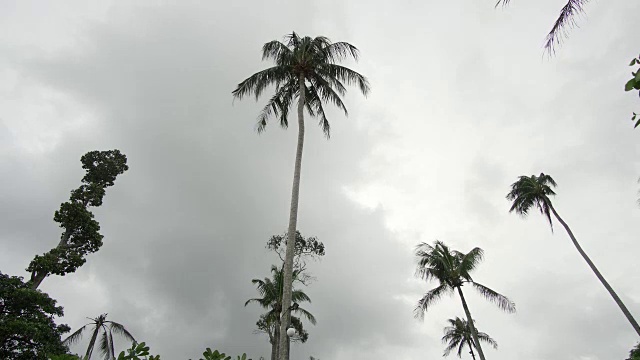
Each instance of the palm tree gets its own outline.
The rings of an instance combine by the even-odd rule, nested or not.
[[[560,44],[562,40],[562,36],[567,36],[567,28],[574,27],[576,26],[575,17],[579,14],[584,12],[584,5],[590,0],[569,0],[562,9],[552,28],[546,37],[545,44],[545,50],[551,53],[555,52],[556,46]],[[511,0],[497,0],[496,7],[501,4],[505,6],[509,4]]]
[[[457,289],[467,318],[467,322],[471,330],[473,339],[481,360],[486,360],[479,341],[478,334],[473,323],[471,314],[462,291],[463,285],[467,283],[474,287],[478,292],[488,300],[494,303],[502,310],[508,312],[515,312],[515,304],[506,297],[487,287],[474,281],[470,274],[478,265],[483,258],[483,250],[477,247],[466,254],[451,249],[440,241],[436,241],[434,246],[424,243],[419,244],[416,249],[418,260],[416,275],[428,281],[432,279],[439,281],[439,286],[427,292],[419,301],[415,309],[416,318],[423,319],[425,313],[431,305],[437,301],[445,294],[453,294]]]
[[[445,335],[442,338],[443,343],[447,343],[443,356],[448,356],[451,352],[457,348],[457,354],[460,358],[462,351],[465,346],[469,348],[471,356],[475,360],[475,355],[473,350],[475,347],[471,330],[466,320],[457,317],[454,319],[449,319],[447,320],[450,325],[444,328]],[[478,340],[490,345],[495,349],[498,347],[497,342],[484,332],[478,332]]]
[[[629,311],[613,289],[605,279],[581,247],[566,222],[559,216],[549,197],[556,195],[552,188],[558,186],[551,176],[542,173],[538,176],[520,176],[518,180],[511,185],[511,191],[507,194],[506,198],[513,202],[510,211],[526,217],[532,208],[538,208],[547,219],[553,232],[553,225],[551,217],[551,212],[565,229],[577,250],[618,305],[639,336],[640,334],[640,327]]]
[[[283,306],[282,298],[284,283],[284,277],[283,270],[273,266],[271,267],[272,279],[267,278],[262,279],[253,279],[252,283],[256,285],[259,293],[261,297],[249,299],[245,302],[245,306],[251,303],[256,303],[265,309],[269,309],[267,313],[263,314],[257,324],[260,329],[268,334],[272,349],[271,360],[276,360],[281,348],[279,341],[279,336],[281,329],[280,323]],[[303,316],[310,322],[315,325],[317,319],[309,312],[298,305],[302,302],[312,302],[306,293],[301,290],[293,289],[292,294],[292,299],[294,303],[291,309],[297,314]],[[300,335],[306,336],[299,317],[292,316],[289,324],[293,326]],[[295,280],[301,271],[296,269],[293,273],[293,279]],[[289,337],[285,346],[288,350],[289,344]]]
[[[110,360],[115,359],[115,355],[113,337],[114,332],[124,337],[131,342],[135,342],[134,338],[126,328],[121,324],[111,321],[106,320],[107,314],[103,314],[95,318],[88,318],[91,322],[83,326],[64,340],[63,343],[69,346],[75,343],[81,339],[85,329],[90,326],[93,326],[92,335],[86,352],[85,359],[89,360],[93,352],[97,338],[100,332],[102,332],[99,350],[105,360]]]
[[[369,83],[365,77],[354,71],[337,63],[349,57],[358,60],[359,52],[355,46],[345,42],[332,42],[326,37],[301,37],[294,32],[285,38],[285,43],[276,40],[266,43],[262,49],[262,59],[274,59],[275,65],[259,72],[242,81],[232,93],[235,98],[241,99],[253,93],[257,100],[267,87],[275,84],[275,93],[269,100],[258,117],[257,130],[263,132],[271,115],[277,117],[282,127],[287,128],[289,109],[297,98],[298,134],[287,239],[295,239],[297,220],[301,166],[305,130],[304,117],[305,106],[310,116],[319,118],[319,124],[326,136],[330,136],[330,126],[323,105],[326,101],[332,103],[348,115],[347,109],[341,98],[346,92],[346,85],[357,85],[365,97],[369,91]],[[288,241],[286,250],[285,263],[283,306],[287,310],[291,303],[294,248],[295,241]],[[281,349],[288,342],[284,326],[289,323],[290,311],[283,311],[279,341]],[[287,360],[287,353],[281,352],[280,360]]]

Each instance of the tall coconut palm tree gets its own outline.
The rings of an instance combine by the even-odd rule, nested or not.
[[[346,92],[346,85],[357,85],[365,97],[369,91],[369,83],[364,76],[337,63],[349,57],[358,60],[359,52],[355,46],[345,42],[332,42],[326,37],[301,37],[294,32],[285,38],[285,43],[275,40],[264,44],[261,58],[274,60],[275,65],[259,72],[242,81],[232,93],[235,98],[239,99],[252,94],[258,99],[267,87],[275,85],[275,93],[269,100],[258,118],[257,129],[259,133],[264,130],[270,117],[277,117],[282,127],[287,128],[289,110],[297,98],[298,134],[287,239],[295,239],[299,197],[300,178],[305,129],[304,118],[305,107],[310,117],[319,117],[319,124],[326,136],[330,136],[330,127],[323,104],[329,102],[336,106],[348,115],[347,109],[341,98]],[[285,260],[283,308],[288,309],[291,303],[294,248],[295,241],[288,241]],[[280,348],[284,348],[287,342],[285,325],[289,323],[290,311],[283,311],[282,316],[280,338]],[[288,354],[281,350],[280,360],[286,360]]]
[[[467,318],[467,322],[471,330],[474,343],[481,360],[486,360],[479,341],[478,333],[473,323],[470,311],[462,291],[463,285],[470,284],[484,297],[495,304],[502,310],[508,312],[515,312],[515,304],[505,296],[473,280],[470,273],[476,268],[483,258],[483,250],[477,247],[465,254],[451,249],[440,241],[436,241],[434,246],[424,243],[419,244],[416,249],[416,255],[419,261],[415,275],[428,281],[433,279],[439,282],[439,286],[427,292],[419,301],[415,309],[416,318],[423,319],[426,311],[445,294],[453,294],[456,290],[460,298]]]
[[[113,337],[114,332],[132,342],[136,342],[134,338],[126,328],[121,324],[111,321],[106,320],[108,314],[103,314],[95,318],[88,318],[91,322],[83,326],[64,340],[63,343],[69,346],[75,343],[81,339],[85,331],[88,327],[92,327],[92,335],[85,355],[85,359],[89,360],[92,354],[99,334],[102,333],[99,348],[101,354],[105,360],[111,360],[115,359],[115,355]]]
[[[280,325],[281,317],[283,306],[282,298],[284,285],[284,271],[273,265],[271,268],[272,278],[257,279],[253,279],[252,283],[256,285],[259,293],[261,297],[249,299],[245,302],[245,306],[251,303],[256,303],[265,309],[269,309],[267,313],[263,314],[258,322],[259,327],[263,328],[262,330],[268,333],[272,347],[272,360],[276,359],[282,348],[279,343]],[[293,312],[304,317],[311,323],[315,325],[317,320],[310,312],[299,306],[299,303],[312,301],[302,290],[292,289],[292,300],[294,303],[292,307]],[[304,333],[300,319],[292,316],[288,325],[292,325],[300,335]],[[292,275],[295,281],[301,270],[295,270]],[[289,337],[285,346],[288,350],[289,344]]]
[[[560,44],[563,36],[567,36],[567,32],[568,28],[575,27],[576,25],[575,17],[584,12],[584,7],[589,0],[569,0],[562,9],[552,28],[546,37],[545,44],[545,50],[552,54],[555,50],[556,46]],[[496,7],[502,4],[505,6],[509,4],[511,0],[497,0]]]
[[[640,327],[627,308],[619,297],[584,251],[576,239],[573,233],[565,221],[559,216],[549,197],[556,195],[552,188],[558,186],[551,176],[542,173],[538,176],[520,176],[518,180],[511,185],[511,191],[507,194],[506,198],[513,202],[509,212],[514,212],[524,217],[526,217],[532,208],[537,208],[547,219],[553,232],[553,225],[551,217],[551,212],[557,220],[565,229],[577,250],[620,308],[639,336],[640,334]]]
[[[442,342],[447,344],[443,356],[449,356],[451,352],[457,348],[457,354],[459,358],[465,346],[469,348],[469,352],[474,360],[475,360],[475,355],[473,350],[475,347],[471,330],[466,320],[457,317],[454,319],[448,319],[449,326],[445,327],[444,332],[445,334],[442,338]],[[478,340],[490,345],[495,349],[497,349],[498,345],[496,341],[487,334],[483,332],[478,332]]]

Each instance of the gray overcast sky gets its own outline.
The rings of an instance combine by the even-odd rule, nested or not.
[[[41,288],[66,307],[63,321],[76,328],[104,311],[168,360],[198,358],[207,346],[256,358],[270,355],[266,337],[252,334],[260,310],[242,304],[257,293],[249,280],[266,275],[277,258],[264,249],[265,240],[287,228],[296,127],[283,131],[273,122],[260,137],[253,130],[262,101],[232,101],[231,92],[238,82],[269,64],[260,62],[261,44],[291,32],[352,42],[362,50],[361,62],[348,65],[368,76],[374,92],[365,100],[354,88],[346,99],[350,117],[331,111],[332,137],[328,142],[310,119],[303,165],[299,227],[303,234],[318,236],[328,249],[325,259],[310,266],[318,281],[306,290],[314,302],[307,307],[319,318],[307,344],[293,346],[291,358],[304,359],[311,355],[324,360],[371,359],[439,359],[443,351],[440,339],[447,318],[464,315],[458,297],[443,299],[419,323],[411,313],[421,294],[434,286],[414,279],[413,246],[440,239],[465,252],[478,245],[487,255],[474,278],[509,296],[517,303],[517,315],[504,314],[467,289],[470,306],[479,328],[497,339],[500,351],[484,350],[494,360],[624,359],[638,337],[558,225],[554,234],[536,212],[527,221],[509,213],[505,193],[517,176],[548,172],[558,181],[556,207],[634,315],[640,319],[640,276],[637,263],[640,210],[636,203],[640,170],[640,131],[631,129],[630,113],[640,110],[637,96],[622,91],[631,69],[627,64],[640,50],[637,0],[590,1],[576,28],[553,59],[543,56],[543,39],[564,3],[559,0],[514,0],[507,9],[495,9],[491,0],[423,1],[293,1],[211,2],[86,2],[0,1],[0,271],[21,276],[32,257],[55,246],[60,233],[51,216],[84,175],[78,158],[89,150],[118,148],[128,156],[130,168],[108,191],[103,207],[94,210],[106,239],[103,248],[73,275],[46,278]]]

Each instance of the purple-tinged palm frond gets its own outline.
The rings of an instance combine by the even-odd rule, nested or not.
[[[562,9],[552,28],[546,37],[544,49],[550,54],[554,54],[557,46],[561,44],[562,40],[568,36],[568,30],[577,26],[576,20],[575,18],[580,14],[584,13],[584,5],[590,0],[569,0]],[[497,0],[496,7],[501,5],[506,6],[510,3],[510,0]]]

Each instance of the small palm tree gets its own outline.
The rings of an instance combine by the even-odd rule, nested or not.
[[[264,130],[271,115],[277,117],[282,127],[287,128],[289,109],[297,100],[298,134],[287,239],[295,239],[297,224],[301,167],[305,128],[304,117],[305,107],[310,117],[319,117],[319,124],[326,136],[330,136],[330,126],[323,105],[329,101],[348,115],[347,109],[341,98],[346,92],[346,85],[357,85],[365,96],[369,91],[369,83],[364,76],[337,63],[349,57],[358,60],[359,52],[355,46],[345,42],[332,42],[326,37],[301,37],[294,32],[286,37],[285,42],[273,41],[266,43],[262,50],[262,58],[275,60],[275,66],[256,73],[240,83],[232,93],[234,97],[240,99],[251,94],[258,98],[268,86],[275,85],[275,93],[266,104],[258,118],[257,129],[259,133]],[[292,299],[292,281],[294,250],[295,241],[289,241],[285,252],[284,285],[282,301],[284,309],[289,309]],[[290,322],[290,311],[284,311],[282,317],[279,342],[281,348],[285,348],[287,341],[285,325]],[[279,360],[288,360],[286,350],[281,352]]]
[[[103,314],[95,318],[88,318],[91,322],[83,326],[64,340],[63,343],[69,346],[79,341],[88,327],[93,326],[92,334],[84,359],[90,359],[94,349],[98,337],[101,331],[102,333],[99,347],[99,350],[105,360],[111,360],[115,359],[115,355],[113,337],[114,332],[124,337],[131,342],[135,342],[134,338],[126,328],[121,324],[111,321],[106,320],[107,314]]]
[[[555,48],[562,40],[562,36],[567,36],[567,28],[576,26],[575,17],[579,14],[584,12],[584,5],[590,0],[569,0],[562,9],[552,28],[546,37],[545,46],[545,50],[551,53],[555,52]],[[505,6],[509,4],[511,0],[497,0],[496,7],[502,4]]]
[[[472,358],[475,360],[475,355],[473,350],[475,347],[471,330],[466,320],[457,317],[454,319],[448,319],[449,326],[444,329],[445,334],[442,338],[443,343],[447,343],[443,356],[448,356],[451,352],[457,348],[457,354],[460,358],[464,347],[468,347]],[[495,349],[498,347],[497,342],[484,332],[477,332],[478,340],[490,345]]]
[[[456,290],[459,295],[467,318],[467,322],[472,334],[473,340],[481,360],[486,360],[479,341],[478,334],[473,323],[470,311],[462,291],[463,284],[470,284],[484,297],[495,304],[502,310],[508,312],[515,312],[515,304],[505,296],[473,280],[470,273],[476,268],[483,258],[483,250],[477,247],[465,254],[451,249],[440,241],[436,241],[434,246],[424,243],[419,244],[416,249],[416,254],[418,261],[416,275],[428,281],[432,279],[439,282],[439,286],[427,292],[419,301],[415,309],[415,316],[422,320],[426,311],[445,294],[453,294]]]
[[[272,348],[271,360],[275,360],[280,352],[279,341],[280,325],[282,310],[282,298],[284,283],[284,277],[283,270],[276,267],[277,266],[271,266],[272,278],[257,279],[253,279],[252,283],[256,285],[259,293],[261,297],[249,299],[245,303],[245,307],[251,303],[256,303],[265,309],[269,311],[262,315],[257,323],[261,330],[267,332]],[[315,317],[307,310],[299,306],[299,303],[306,302],[311,302],[309,296],[301,290],[293,289],[292,294],[292,299],[294,303],[291,310],[295,313],[306,318],[311,323],[315,325],[316,321]],[[305,332],[299,317],[291,316],[290,323],[296,330],[300,334],[304,336]],[[293,273],[293,279],[295,280],[301,271],[296,269]],[[285,345],[288,349],[289,341]]]
[[[511,191],[507,194],[506,198],[513,202],[509,212],[514,212],[524,217],[526,217],[532,208],[538,208],[547,219],[553,232],[553,225],[551,217],[551,212],[562,225],[568,234],[577,250],[620,308],[639,336],[640,334],[640,327],[622,301],[581,247],[568,225],[558,214],[549,197],[556,195],[552,188],[558,186],[551,176],[542,173],[538,176],[520,176],[518,180],[511,185]]]

